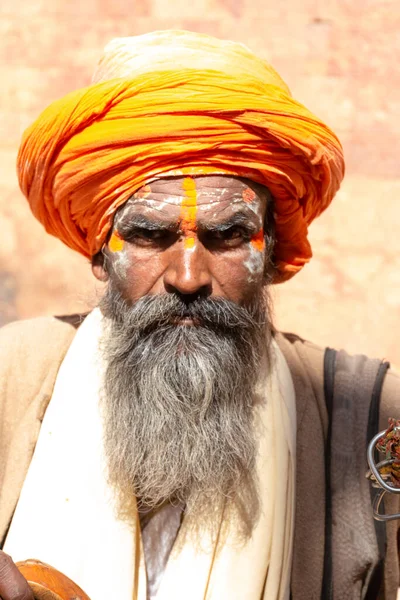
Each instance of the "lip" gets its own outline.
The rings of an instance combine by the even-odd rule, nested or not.
[[[186,316],[188,317],[175,318],[171,321],[176,325],[193,326],[198,324],[198,321],[192,318],[193,317]]]

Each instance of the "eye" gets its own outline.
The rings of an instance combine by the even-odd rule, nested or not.
[[[247,231],[240,227],[235,226],[221,231],[213,231],[210,235],[210,241],[211,241],[221,246],[230,247],[236,247],[250,239],[250,235]]]
[[[143,246],[148,246],[162,243],[167,241],[167,240],[172,233],[164,229],[156,229],[136,228],[123,238],[128,242],[138,245]]]

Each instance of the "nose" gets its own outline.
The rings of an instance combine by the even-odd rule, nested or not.
[[[205,249],[198,241],[193,247],[187,248],[181,243],[171,257],[170,263],[164,273],[164,285],[166,292],[194,298],[199,297],[207,297],[211,295],[212,291],[212,277],[209,268]]]

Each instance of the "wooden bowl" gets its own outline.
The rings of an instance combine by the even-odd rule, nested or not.
[[[37,560],[30,559],[28,560],[16,563],[19,570],[28,582],[34,594],[35,600],[90,600],[90,598],[85,594],[81,588],[66,576],[54,568]]]

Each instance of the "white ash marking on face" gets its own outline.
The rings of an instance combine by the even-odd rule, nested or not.
[[[109,259],[111,262],[112,267],[117,276],[121,279],[125,279],[127,275],[127,271],[129,266],[129,259],[127,255],[125,244],[122,250],[111,252],[109,254]]]
[[[258,199],[246,204],[255,214],[261,218],[262,212],[262,204],[260,200]]]
[[[127,254],[126,247],[126,242],[121,239],[118,232],[118,225],[122,220],[124,215],[124,211],[122,211],[116,215],[111,237],[107,245],[108,251],[106,255],[106,260],[110,263],[113,270],[120,279],[126,278],[129,261]],[[115,248],[112,249],[111,245],[113,241],[113,235],[117,235],[119,239],[122,244],[122,248],[120,250]]]
[[[257,280],[263,272],[264,268],[264,252],[258,250],[253,247],[251,243],[248,244],[249,254],[248,259],[244,261],[244,265],[249,272],[249,276],[248,281],[253,282]]]
[[[243,199],[242,195],[235,195],[232,199],[232,204],[236,204],[234,205],[240,204],[244,205],[249,208],[252,212],[261,218],[262,218],[262,200],[256,196],[251,202],[247,202]]]
[[[128,211],[132,207],[142,207],[147,211],[151,210],[162,211],[166,206],[171,205],[176,206],[180,206],[182,201],[182,197],[176,196],[170,196],[162,200],[158,200],[153,198],[139,199],[131,199],[126,203],[125,207]]]

